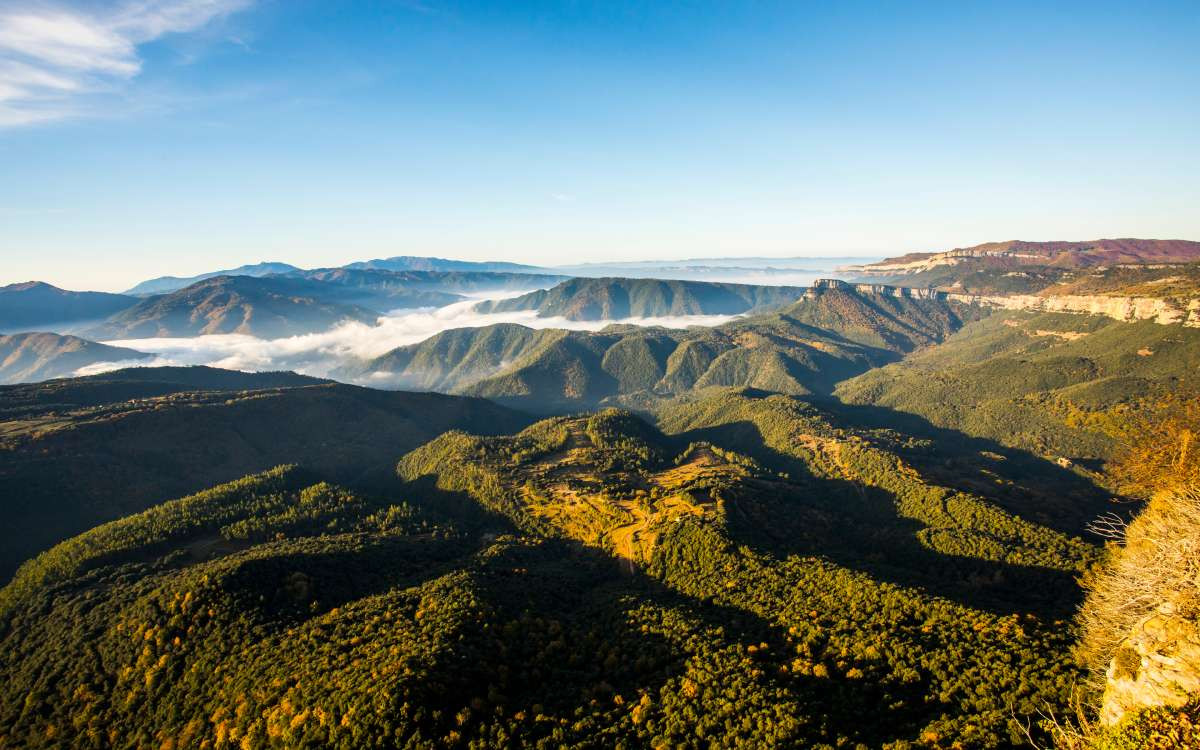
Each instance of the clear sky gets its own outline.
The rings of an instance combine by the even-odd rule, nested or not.
[[[1200,2],[719,2],[352,0],[0,0],[0,283],[39,279],[70,288],[121,289],[151,275],[185,275],[267,259],[315,267],[398,253],[548,263],[728,255],[881,255],[1007,239],[1200,238]]]

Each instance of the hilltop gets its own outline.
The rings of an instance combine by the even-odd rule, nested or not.
[[[51,333],[24,333],[11,335],[0,335],[0,384],[27,382],[74,375],[82,367],[99,363],[128,362],[132,360],[147,359],[150,355],[129,348],[108,346],[73,336],[67,336]]]
[[[611,320],[692,315],[734,315],[780,307],[799,298],[804,290],[798,287],[762,286],[692,281],[668,281],[653,279],[608,278],[575,278],[563,282],[550,289],[535,291],[515,298],[481,302],[475,308],[478,312],[491,313],[536,310],[538,317],[559,317],[575,321]]]
[[[130,296],[97,292],[84,292],[68,291],[42,282],[33,281],[0,287],[0,333],[44,330],[49,327],[95,321],[135,305],[139,300]]]

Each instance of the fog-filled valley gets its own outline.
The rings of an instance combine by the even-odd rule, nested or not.
[[[532,328],[595,331],[611,324],[681,329],[691,326],[714,326],[766,306],[751,298],[730,300],[728,288],[753,290],[803,286],[855,259],[798,259],[694,262],[684,264],[648,263],[571,269],[604,286],[606,273],[635,271],[643,286],[669,284],[688,287],[652,291],[659,296],[620,315],[607,310],[589,314],[551,314],[534,306],[492,309],[539,290],[553,289],[569,279],[559,270],[500,263],[469,263],[406,256],[308,271],[283,263],[259,264],[187,278],[154,279],[134,286],[126,295],[65,291],[37,281],[0,288],[0,382],[19,382],[74,374],[86,375],[129,366],[204,365],[251,371],[286,369],[322,377],[343,375],[398,347],[417,343],[446,330],[510,323]],[[24,332],[75,337],[52,343],[49,338],[26,340]],[[387,387],[385,377],[349,379]],[[651,279],[676,279],[675,272],[689,281],[656,282]],[[586,296],[573,290],[564,295],[577,301]],[[779,298],[779,303],[797,298],[798,290]],[[724,299],[705,297],[724,290]],[[760,286],[743,284],[742,279],[754,279]]]

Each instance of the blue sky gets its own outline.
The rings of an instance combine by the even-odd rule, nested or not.
[[[882,255],[1008,239],[1089,239],[1115,236],[1200,238],[1200,3],[750,2],[522,2],[239,0],[0,1],[0,284],[37,278],[71,288],[121,289],[152,275],[193,273],[270,259],[317,267],[396,253],[550,263],[727,255]]]

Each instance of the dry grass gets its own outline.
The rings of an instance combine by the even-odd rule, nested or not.
[[[1082,636],[1081,651],[1099,686],[1103,685],[1104,673],[1120,642],[1136,624],[1165,602],[1171,602],[1182,617],[1195,618],[1200,611],[1200,485],[1186,484],[1173,489],[1158,492],[1138,517],[1123,530],[1124,547],[1105,571],[1094,579],[1081,613]],[[1121,533],[1120,525],[1110,525],[1110,531]]]

